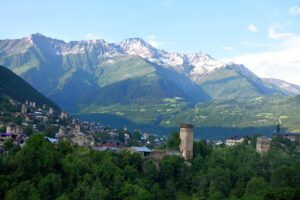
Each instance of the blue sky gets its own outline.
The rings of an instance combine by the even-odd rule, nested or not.
[[[0,2],[1,11],[0,16],[0,39],[11,39],[24,37],[32,33],[40,33],[51,37],[68,41],[72,40],[103,39],[109,42],[119,42],[130,37],[141,37],[155,46],[171,52],[191,53],[201,51],[209,54],[216,59],[229,60],[244,64],[260,76],[280,78],[291,82],[300,84],[300,40],[300,0],[213,0],[209,1],[195,0],[101,0],[94,1],[90,0],[81,1],[57,0],[46,1],[36,0],[10,0]]]

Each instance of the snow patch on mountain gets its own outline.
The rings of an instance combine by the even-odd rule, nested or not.
[[[22,50],[30,48],[32,46],[36,46],[57,55],[80,54],[91,52],[98,54],[101,57],[110,57],[132,55],[137,55],[149,61],[166,67],[170,67],[179,70],[185,71],[191,75],[201,75],[212,71],[217,68],[222,67],[227,65],[227,63],[215,60],[210,56],[202,52],[195,53],[187,55],[175,52],[174,53],[170,53],[164,50],[161,50],[154,47],[140,38],[132,38],[124,40],[119,43],[109,43],[103,40],[92,40],[76,41],[64,42],[63,40],[59,40],[44,36],[38,33],[37,34],[33,34],[25,38],[18,40],[7,40],[6,46],[11,50],[11,46],[22,47]],[[11,44],[13,43],[20,43],[19,45]],[[14,52],[20,52],[19,50]]]

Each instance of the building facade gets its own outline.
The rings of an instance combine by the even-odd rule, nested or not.
[[[300,133],[276,133],[272,135],[275,137],[282,137],[288,139],[293,142],[300,142]]]

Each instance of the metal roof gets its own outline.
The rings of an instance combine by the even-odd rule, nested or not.
[[[141,147],[133,146],[132,149],[133,147],[136,151],[141,152],[151,152],[151,150],[145,146]]]
[[[107,150],[118,151],[120,150],[120,148],[114,147],[94,147],[93,149],[97,150],[98,151],[103,151]]]
[[[6,135],[4,136],[12,135],[14,134],[8,133],[0,133],[0,135]]]
[[[44,138],[48,139],[49,142],[53,143],[57,143],[58,141],[58,140],[53,138],[47,137]]]
[[[24,134],[20,134],[6,133],[0,133],[0,135],[7,135],[5,136],[12,135],[19,135],[24,136]]]

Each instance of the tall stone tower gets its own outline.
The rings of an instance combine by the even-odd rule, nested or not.
[[[54,111],[52,107],[50,107],[49,110],[49,114],[52,115],[54,114]]]
[[[60,119],[64,120],[62,119],[68,119],[68,113],[63,111],[62,110],[60,117]]]
[[[181,123],[180,126],[180,137],[181,141],[180,146],[180,151],[182,154],[185,160],[186,160],[193,157],[193,129],[194,125],[187,124]]]
[[[259,152],[261,154],[265,153],[266,152],[270,149],[270,139],[264,136],[259,136],[261,137],[257,137],[256,149],[258,153]]]
[[[24,113],[22,114],[27,113],[27,108],[26,104],[22,104],[21,113]]]

